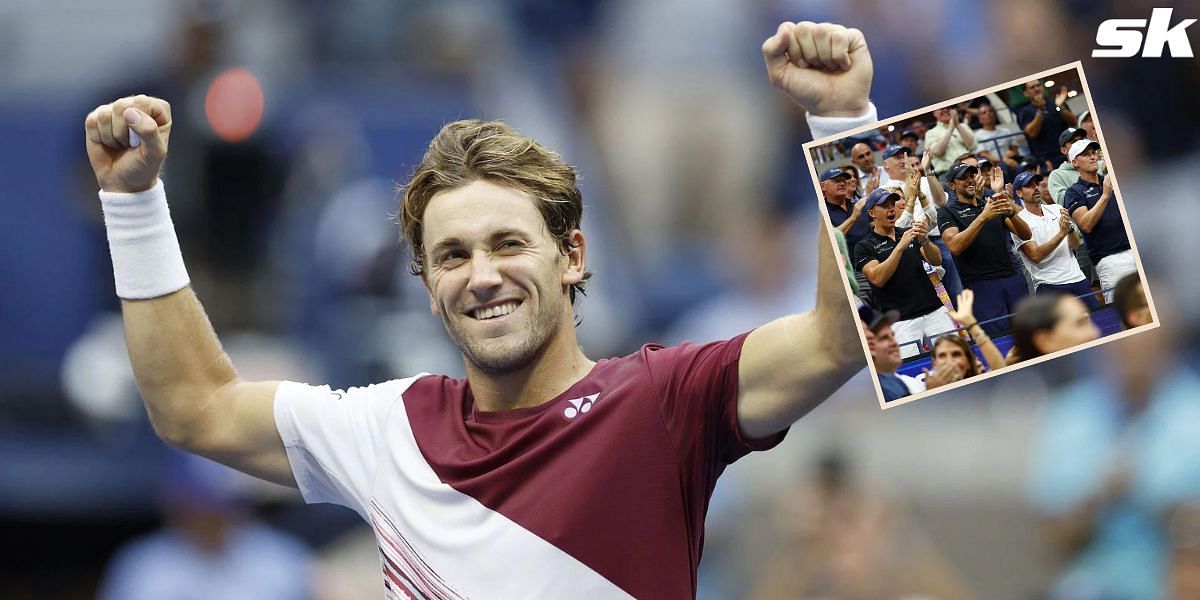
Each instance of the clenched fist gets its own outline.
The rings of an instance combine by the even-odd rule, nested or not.
[[[110,192],[141,192],[154,186],[167,154],[168,142],[172,123],[169,103],[160,99],[140,95],[120,99],[112,103],[99,106],[85,118],[86,147],[89,159],[101,189]],[[141,138],[141,144],[131,148],[129,133],[131,129]]]
[[[773,84],[783,90],[812,114],[833,117],[856,117],[866,112],[869,104],[869,93],[873,75],[873,65],[865,39],[859,30],[828,23],[814,23],[805,21],[799,23],[785,22],[778,27],[777,32],[763,43],[762,50],[769,78]]]

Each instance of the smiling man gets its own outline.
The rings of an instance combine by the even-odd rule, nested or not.
[[[233,369],[191,288],[159,180],[173,120],[164,101],[139,95],[98,107],[85,120],[87,151],[100,188],[131,362],[155,430],[166,442],[270,481],[299,488],[306,501],[348,505],[372,525],[379,546],[385,596],[400,598],[694,598],[707,505],[719,474],[738,457],[779,444],[790,425],[818,405],[864,364],[832,248],[821,231],[816,307],[724,341],[665,348],[651,343],[629,356],[592,361],[576,340],[574,301],[588,282],[587,239],[581,229],[583,205],[574,170],[553,153],[499,122],[451,122],[438,133],[403,191],[400,221],[412,254],[412,270],[427,287],[431,309],[461,352],[468,376],[462,379],[426,374],[343,391],[291,382],[242,380]],[[819,138],[872,122],[877,117],[868,97],[873,67],[862,33],[836,25],[787,22],[761,45],[769,79],[807,109],[810,127]],[[143,141],[132,145],[130,130]]]

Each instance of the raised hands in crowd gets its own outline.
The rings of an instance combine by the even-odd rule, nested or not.
[[[974,292],[970,289],[964,289],[957,297],[957,308],[951,307],[950,313],[952,318],[965,330],[982,353],[988,369],[993,369],[1005,365],[1005,359],[983,328],[978,322],[973,312]]]

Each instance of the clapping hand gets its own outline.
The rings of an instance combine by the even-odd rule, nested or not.
[[[1055,103],[1056,107],[1061,107],[1069,97],[1069,91],[1065,85],[1060,87],[1056,95],[1055,99]]]

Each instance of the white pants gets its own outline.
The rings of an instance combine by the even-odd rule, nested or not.
[[[1114,287],[1121,278],[1130,273],[1136,273],[1137,269],[1131,250],[1126,250],[1122,252],[1104,257],[1095,266],[1100,282],[1101,289],[1109,289]],[[1111,303],[1113,292],[1109,291],[1104,293],[1105,303]]]
[[[943,306],[923,316],[897,322],[892,325],[892,330],[897,341],[901,346],[901,358],[907,358],[918,354],[923,350],[919,344],[906,343],[926,337],[934,337],[955,330],[956,326],[951,318],[948,310]]]

